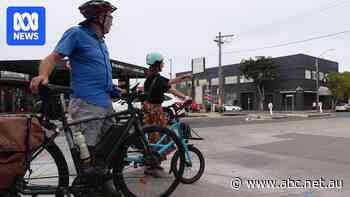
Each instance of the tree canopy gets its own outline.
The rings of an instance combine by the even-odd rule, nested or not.
[[[268,81],[277,79],[279,74],[279,65],[277,65],[273,62],[271,57],[265,57],[261,56],[254,59],[252,58],[247,59],[243,59],[241,62],[240,69],[241,73],[247,78],[249,79],[253,79],[257,89],[259,102],[259,106],[260,110],[263,110],[263,105],[265,98],[265,82]]]
[[[327,76],[327,80],[326,85],[330,90],[332,93],[333,98],[335,102],[339,100],[346,100],[350,98],[350,72],[345,72],[343,73],[331,73]]]

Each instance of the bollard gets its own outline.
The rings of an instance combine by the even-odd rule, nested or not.
[[[273,116],[273,110],[272,112],[273,106],[272,102],[270,102],[269,101],[268,106],[270,113],[270,115]]]

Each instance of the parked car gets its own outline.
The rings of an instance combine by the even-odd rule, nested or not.
[[[191,109],[193,112],[197,112],[200,111],[200,105],[194,101],[193,102],[192,100]]]
[[[335,110],[340,112],[341,111],[350,111],[350,105],[346,103],[338,103],[336,106]]]
[[[179,105],[179,106],[183,105],[183,101],[172,94],[168,93],[165,93],[164,103],[163,101],[162,106],[164,108],[172,106],[174,104]],[[113,109],[117,112],[127,110],[127,106],[128,108],[126,101],[120,99],[113,102]],[[140,101],[135,101],[133,104],[134,107],[140,109],[142,108],[142,105]],[[185,109],[182,109],[179,113],[180,116],[184,116],[186,113]]]
[[[235,112],[240,111],[243,109],[241,107],[229,104],[224,104],[223,107],[224,111],[234,111]]]

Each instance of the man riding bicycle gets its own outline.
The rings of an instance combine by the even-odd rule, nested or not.
[[[105,116],[113,112],[111,97],[116,96],[121,92],[112,83],[112,68],[108,50],[104,40],[104,36],[109,33],[112,25],[113,18],[112,14],[117,8],[107,1],[101,0],[92,0],[85,3],[79,7],[80,13],[86,18],[78,26],[72,27],[65,32],[52,53],[43,59],[39,67],[39,75],[33,78],[30,85],[32,91],[37,92],[40,84],[48,84],[49,77],[54,68],[63,58],[68,57],[70,62],[71,81],[70,83],[72,91],[68,110],[69,116],[73,121],[84,118],[96,116]],[[115,122],[112,119],[103,121],[94,121],[82,124],[80,128],[82,131],[89,151],[90,157],[83,167],[83,173],[87,180],[92,180],[104,173],[104,170],[98,168],[99,161],[95,158],[95,147],[101,138],[103,133]]]

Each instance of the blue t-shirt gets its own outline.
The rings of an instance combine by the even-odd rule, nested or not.
[[[70,28],[66,31],[56,46],[54,52],[58,53],[64,56],[68,56],[70,60],[71,70],[71,87],[73,91],[72,95],[73,97],[82,99],[91,104],[107,108],[111,106],[111,96],[118,93],[112,83],[112,68],[107,47],[103,39],[99,39],[94,31],[86,27],[80,26]]]

